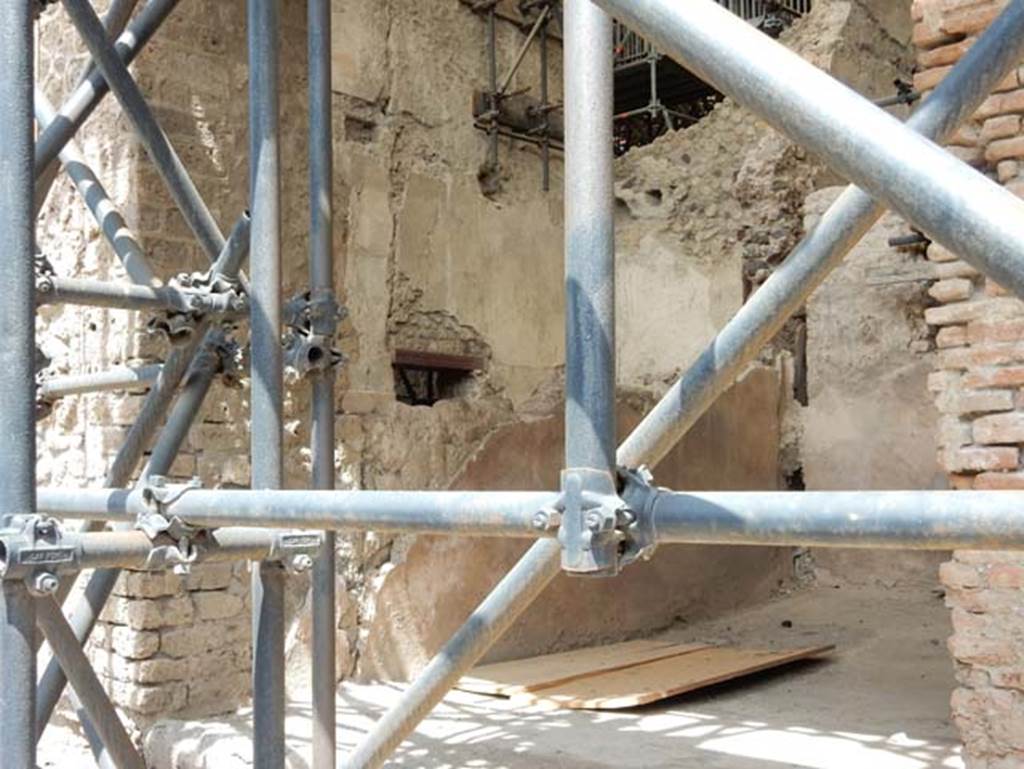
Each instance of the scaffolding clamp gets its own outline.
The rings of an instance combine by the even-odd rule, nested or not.
[[[55,519],[38,515],[11,516],[0,531],[0,580],[23,580],[31,593],[37,596],[53,595],[59,587],[61,574],[78,572],[82,558],[82,546],[75,536],[68,537]]]
[[[347,309],[338,303],[332,291],[328,289],[314,289],[293,297],[284,307],[284,320],[286,328],[284,344],[284,358],[286,377],[293,382],[330,370],[344,362],[344,355],[334,346],[338,326],[347,316]]]
[[[150,319],[147,325],[148,331],[164,335],[172,345],[181,345],[191,339],[202,318],[211,312],[229,316],[243,314],[249,306],[239,282],[211,269],[201,272],[180,273],[168,282],[170,286],[188,293],[187,303],[164,312]]]
[[[154,545],[141,570],[156,571],[170,568],[177,574],[186,574],[199,555],[197,543],[203,536],[204,530],[190,525],[177,516],[169,512],[169,508],[187,492],[201,486],[197,477],[184,484],[169,484],[164,476],[154,475],[147,478],[142,490],[142,497],[148,508],[138,516],[134,527],[147,535]]]
[[[619,573],[621,566],[620,554],[625,537],[623,529],[631,519],[631,512],[617,493],[613,476],[609,472],[588,468],[571,468],[562,472],[562,514],[558,537],[562,547],[562,569],[571,574],[585,576],[613,576]]]
[[[620,468],[621,495],[632,519],[624,527],[625,545],[621,556],[623,563],[631,563],[637,560],[651,560],[657,546],[657,534],[655,525],[654,504],[660,492],[652,483],[653,475],[647,466],[643,465],[635,469]]]

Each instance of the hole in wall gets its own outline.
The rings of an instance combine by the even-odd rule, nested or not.
[[[377,125],[373,121],[351,115],[347,115],[344,120],[344,134],[346,141],[358,143],[372,143],[376,138]]]
[[[401,349],[394,351],[392,363],[396,399],[408,405],[419,406],[432,406],[440,401],[461,397],[469,393],[475,382],[475,376],[485,368],[485,362],[481,357]]]

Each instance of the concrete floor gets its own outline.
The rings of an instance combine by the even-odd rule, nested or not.
[[[521,709],[504,700],[456,692],[449,695],[387,766],[406,769],[511,769],[545,767],[581,769],[661,769],[687,767],[713,769],[864,769],[935,769],[962,766],[956,735],[948,720],[948,698],[954,684],[944,639],[949,635],[948,613],[939,597],[924,589],[820,588],[804,590],[717,621],[690,626],[681,623],[662,635],[675,639],[787,646],[835,643],[838,648],[830,660],[800,664],[634,710],[610,713]],[[252,765],[246,719],[244,715],[214,723],[171,722],[158,728],[147,741],[153,769],[230,769]],[[339,744],[346,751],[401,691],[400,685],[344,685],[339,698]],[[293,704],[288,723],[290,767],[304,769],[309,765],[310,722],[308,706]],[[40,766],[70,766],[66,750],[57,756],[44,748]]]

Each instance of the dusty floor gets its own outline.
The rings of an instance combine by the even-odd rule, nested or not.
[[[949,631],[948,614],[940,598],[925,589],[818,588],[796,593],[718,621],[692,626],[679,624],[664,635],[681,640],[713,640],[783,645],[834,643],[839,647],[831,660],[807,663],[635,710],[617,713],[549,712],[513,709],[506,701],[459,693],[452,693],[387,766],[393,767],[510,769],[542,767],[644,769],[703,767],[714,769],[779,769],[793,767],[816,769],[930,769],[961,766],[957,737],[947,718],[949,694],[953,686],[951,663],[944,646]],[[155,769],[229,769],[250,766],[245,717],[213,724],[167,723],[150,737],[150,762]],[[339,704],[339,742],[346,750],[367,729],[373,718],[400,695],[400,686],[342,686]],[[310,721],[307,706],[294,704],[288,724],[291,767],[308,767]],[[79,766],[70,756],[68,741],[55,732],[44,741],[40,767]]]

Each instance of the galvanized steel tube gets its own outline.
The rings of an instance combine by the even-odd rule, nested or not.
[[[614,467],[615,429],[615,317],[613,175],[613,100],[612,19],[589,0],[567,0],[564,5],[565,175],[566,394],[565,437],[566,467],[609,471]]]
[[[40,304],[61,303],[139,311],[169,311],[224,314],[229,315],[240,314],[248,304],[244,298],[209,292],[181,289],[171,286],[151,286],[52,276],[45,279],[37,295]]]
[[[71,139],[92,113],[109,90],[107,82],[100,72],[92,71],[64,102],[58,110],[57,117],[46,130],[40,134],[34,154],[34,169],[37,176],[43,173],[46,167],[55,160],[66,143]],[[181,0],[149,0],[115,42],[116,53],[127,67],[132,62],[164,21],[176,7]]]
[[[558,504],[561,494],[550,491],[511,491],[489,492],[459,491],[372,491],[191,489],[185,492],[167,507],[170,512],[196,526],[253,526],[280,528],[456,534],[529,538],[544,535],[535,526],[535,516],[540,511]],[[117,521],[132,521],[148,508],[139,490],[116,489],[39,488],[38,507],[41,512],[62,517]]]
[[[35,387],[34,320],[33,113],[33,43],[32,4],[27,0],[0,2],[0,255],[5,283],[0,305],[0,529],[14,516],[31,515],[35,510]],[[36,666],[35,645],[35,605],[23,582],[4,579],[0,585],[0,740],[4,769],[35,769],[34,719]]]
[[[535,543],[520,560],[503,578],[407,689],[399,702],[385,713],[342,764],[347,769],[377,769],[455,684],[508,629],[519,615],[528,607],[559,572],[560,547],[556,540],[546,539]]]
[[[136,367],[123,367],[95,373],[57,376],[43,380],[40,386],[40,394],[43,399],[52,400],[71,395],[116,390],[143,389],[150,386],[159,376],[163,367],[162,364],[150,364]]]
[[[156,284],[156,278],[135,235],[128,226],[122,214],[110,198],[101,182],[89,166],[76,142],[70,138],[58,156],[66,172],[89,209],[107,241],[121,262],[130,278],[137,284],[151,286]],[[56,112],[40,87],[36,87],[34,109],[40,132],[44,130],[56,120]]]
[[[652,519],[658,543],[678,542],[707,544],[881,548],[933,550],[969,549],[998,550],[1024,549],[1024,493],[1013,491],[775,492],[678,492],[656,489],[640,497]]]
[[[256,490],[281,488],[283,479],[282,434],[283,373],[281,339],[281,254],[279,112],[279,0],[248,0],[250,173],[252,221],[250,259],[252,274],[251,301],[251,487]],[[253,572],[253,732],[255,769],[285,769],[284,574],[279,565],[263,562]]]
[[[334,280],[333,235],[333,146],[331,72],[332,19],[330,0],[308,0],[307,18],[309,82],[309,174],[310,196],[309,271],[312,300],[333,298]],[[337,681],[336,658],[336,576],[335,535],[333,531],[324,531],[324,544],[314,563],[311,578],[312,645],[313,769],[334,769],[336,765],[336,693]],[[310,439],[313,489],[330,490],[335,486],[335,370],[329,366],[324,372],[313,373]]]
[[[103,745],[117,769],[145,769],[145,762],[134,746],[84,651],[73,633],[58,604],[51,597],[36,599],[37,621],[56,659],[71,681],[73,687]]]
[[[789,256],[743,306],[617,450],[617,462],[623,466],[656,465],[742,371],[881,216],[886,208],[854,185],[847,188]],[[909,120],[907,126],[929,138],[941,141],[950,136],[976,109],[997,84],[1024,58],[1024,1],[1013,0]]]
[[[62,0],[68,13],[101,72],[135,129],[138,137],[165,183],[181,214],[211,261],[222,251],[225,242],[216,222],[170,143],[155,118],[144,97],[112,43],[108,39],[100,21],[88,0]]]
[[[940,148],[779,43],[759,31],[711,0],[597,0],[598,4],[649,39],[678,62],[829,163],[832,168],[893,209],[931,237],[1019,295],[1024,295],[1024,201]]]

